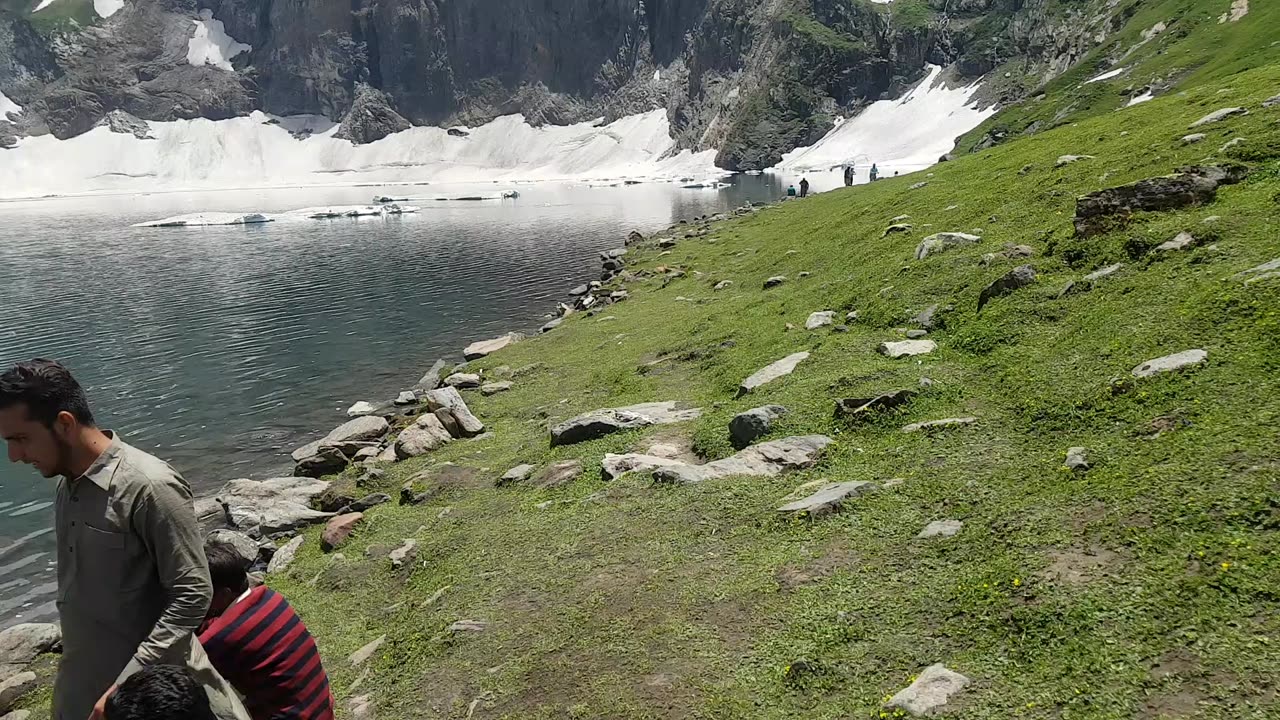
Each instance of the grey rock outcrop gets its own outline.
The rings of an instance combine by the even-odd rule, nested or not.
[[[742,382],[738,391],[739,397],[747,394],[766,384],[792,373],[798,365],[809,357],[810,353],[806,351],[792,354],[765,367],[754,373]]]
[[[394,445],[397,459],[402,460],[422,455],[432,451],[450,442],[453,438],[437,416],[433,413],[426,413],[419,416],[412,425],[404,429],[397,438]]]
[[[659,468],[686,464],[678,460],[652,455],[634,453],[620,454],[607,453],[602,460],[602,474],[606,480],[613,480],[625,474],[635,472],[645,472]]]
[[[749,447],[727,458],[702,465],[678,465],[655,469],[654,478],[656,482],[681,484],[694,483],[731,476],[774,476],[787,472],[811,467],[818,461],[833,442],[829,437],[818,435],[792,437],[763,443]]]
[[[1159,374],[1177,371],[1204,363],[1207,359],[1209,353],[1202,349],[1192,349],[1154,359],[1141,363],[1133,369],[1131,374],[1137,378],[1144,378]]]
[[[376,440],[386,434],[390,427],[388,421],[384,418],[376,416],[361,416],[353,419],[339,426],[320,439],[307,444],[294,451],[291,456],[295,462],[301,462],[305,459],[317,454],[321,447],[327,445],[334,446],[340,443],[352,441],[367,441]]]
[[[485,357],[524,339],[523,334],[511,332],[493,339],[473,343],[464,349],[464,360],[471,361]]]
[[[760,407],[754,408],[734,416],[729,424],[729,432],[732,445],[738,449],[743,449],[770,432],[774,421],[788,412],[787,408],[780,405],[767,405]]]
[[[923,239],[916,249],[915,260],[922,260],[931,254],[935,254],[944,250],[963,245],[976,244],[981,242],[981,236],[960,232],[944,232],[931,235]]]
[[[1206,125],[1220,122],[1231,117],[1244,115],[1248,115],[1248,110],[1238,107],[1229,107],[1216,110],[1204,116],[1191,124],[1189,127],[1193,129]]]
[[[357,85],[351,107],[343,118],[339,128],[334,137],[351,141],[353,144],[360,145],[375,142],[395,133],[409,129],[412,124],[393,109],[391,99],[381,91],[363,83]]]
[[[698,418],[701,414],[701,409],[681,409],[676,401],[665,401],[592,411],[560,423],[551,428],[551,446],[569,445],[595,439],[617,432],[656,425],[682,422]]]
[[[298,551],[305,541],[305,537],[300,535],[291,540],[276,551],[268,565],[267,570],[268,574],[273,574],[287,571],[294,561]]]
[[[865,481],[851,481],[840,483],[830,483],[821,487],[814,493],[804,498],[785,504],[776,510],[787,514],[802,513],[811,517],[816,517],[838,510],[846,500],[877,489],[873,483]]]
[[[1126,185],[1101,190],[1078,198],[1073,221],[1077,237],[1089,237],[1122,226],[1135,211],[1164,211],[1213,202],[1219,186],[1239,183],[1247,174],[1247,169],[1238,165],[1191,166],[1171,175],[1145,179]]]
[[[933,340],[921,339],[911,340],[882,342],[877,348],[877,352],[890,358],[898,358],[928,354],[937,349],[937,344]]]
[[[885,705],[887,710],[901,710],[917,717],[931,716],[941,711],[950,701],[957,694],[969,684],[969,678],[948,669],[943,664],[939,663],[927,668],[906,688],[895,694]]]
[[[485,426],[470,410],[458,391],[452,387],[446,387],[427,392],[424,398],[428,408],[438,415],[442,410],[452,417],[461,433],[458,437],[474,437],[484,432]]]
[[[1015,268],[986,287],[980,294],[977,306],[978,312],[993,299],[1004,296],[1033,283],[1036,278],[1036,271],[1029,265],[1023,265]]]
[[[251,536],[256,537],[291,531],[328,519],[332,514],[311,509],[311,502],[325,492],[331,484],[327,481],[298,477],[285,477],[260,481],[241,479],[229,481],[213,498],[201,498],[195,502],[196,515],[204,523],[238,530]],[[228,513],[232,522],[228,523]]]

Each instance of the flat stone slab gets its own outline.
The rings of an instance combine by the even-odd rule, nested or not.
[[[201,498],[195,502],[196,515],[202,522],[222,527],[230,527],[252,535],[256,533],[264,535],[290,531],[326,520],[334,514],[317,511],[311,508],[310,502],[329,488],[330,482],[311,478],[287,477],[258,481],[246,479],[231,480],[213,497]],[[227,523],[226,512],[221,503],[225,503],[230,510],[232,523]]]
[[[1210,124],[1219,122],[1230,117],[1249,114],[1246,109],[1238,107],[1221,108],[1204,116],[1190,125],[1189,128],[1195,128]]]
[[[964,523],[958,520],[940,520],[931,522],[917,535],[917,539],[927,539],[937,537],[951,537],[959,533],[963,527]]]
[[[1085,471],[1090,468],[1090,464],[1087,458],[1087,452],[1086,448],[1077,446],[1069,448],[1066,455],[1065,466],[1074,471]]]
[[[500,477],[496,483],[497,486],[504,486],[523,482],[533,475],[536,468],[533,464],[521,464],[510,469]]]
[[[286,571],[292,564],[298,552],[305,540],[304,536],[300,535],[295,537],[276,551],[267,567],[268,574],[273,574]]]
[[[738,397],[751,392],[768,383],[792,373],[799,363],[810,357],[810,352],[798,352],[777,361],[757,371],[742,382],[738,391]]]
[[[651,455],[634,453],[622,454],[605,454],[602,464],[602,471],[606,480],[613,480],[627,473],[651,471],[657,468],[684,465],[682,461]]]
[[[897,358],[922,355],[931,353],[938,348],[934,340],[922,339],[884,342],[877,347],[877,352],[890,358]]]
[[[358,650],[351,655],[348,659],[352,667],[358,667],[368,661],[380,649],[387,639],[387,635],[382,635]]]
[[[911,685],[895,694],[884,706],[887,710],[900,709],[916,717],[928,716],[939,711],[970,682],[969,678],[946,668],[943,664],[939,663],[925,668]]]
[[[473,343],[464,349],[464,359],[470,361],[482,358],[500,350],[524,339],[523,335],[519,333],[507,333],[507,334],[488,340]]]
[[[352,441],[368,441],[377,439],[386,434],[390,427],[388,421],[384,418],[376,416],[363,416],[354,418],[332,430],[322,438],[307,444],[292,452],[291,456],[295,463],[316,455],[321,447],[325,445],[332,445]]]
[[[777,510],[783,513],[804,513],[813,518],[839,509],[843,502],[852,498],[877,489],[873,483],[865,481],[851,481],[840,483],[830,483],[822,487],[812,494],[802,499],[782,505]]]
[[[595,439],[617,432],[656,425],[676,423],[696,419],[702,415],[701,409],[679,409],[677,401],[664,401],[623,407],[597,410],[576,417],[551,427],[551,446],[567,445]]]
[[[818,311],[810,314],[806,321],[805,326],[807,330],[814,330],[824,326],[828,326],[833,324],[834,312],[830,311]]]
[[[1083,281],[1088,282],[1095,282],[1116,273],[1125,266],[1121,263],[1117,263],[1097,270],[1088,274],[1083,277]]]
[[[445,411],[454,419],[463,436],[472,437],[484,432],[485,426],[469,409],[466,403],[456,389],[451,386],[427,392],[424,399],[431,412]]]
[[[486,396],[490,396],[511,390],[512,384],[509,380],[483,384],[480,389],[482,395]]]
[[[915,255],[915,260],[923,260],[929,255],[957,246],[981,243],[982,237],[962,232],[942,232],[925,237],[918,246]]]
[[[655,481],[669,483],[694,483],[730,476],[776,476],[782,473],[812,467],[834,441],[830,438],[822,435],[809,435],[785,438],[752,446],[729,457],[702,465],[681,464],[655,469],[653,476]]]
[[[444,380],[444,384],[451,388],[460,389],[471,389],[478,388],[481,384],[481,379],[478,374],[470,373],[456,373],[449,376]]]
[[[976,423],[978,419],[975,417],[956,417],[910,424],[902,428],[902,432],[909,433],[922,431],[926,432],[969,425]]]
[[[1207,360],[1208,352],[1202,349],[1193,349],[1146,361],[1135,367],[1132,371],[1133,377],[1144,378],[1163,373],[1175,371],[1201,364]]]

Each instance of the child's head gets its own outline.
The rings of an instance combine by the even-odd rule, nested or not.
[[[205,547],[213,588],[213,596],[209,611],[210,616],[220,616],[248,587],[248,563],[240,553],[231,545],[220,542],[208,542]]]
[[[157,665],[145,668],[126,679],[108,699],[105,709],[105,720],[216,720],[210,706],[208,695],[186,666]]]

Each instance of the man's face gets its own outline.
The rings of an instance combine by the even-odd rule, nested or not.
[[[6,441],[9,461],[33,465],[46,479],[65,474],[70,452],[69,437],[74,418],[68,413],[61,413],[51,428],[30,418],[27,406],[21,403],[0,409],[0,436]]]

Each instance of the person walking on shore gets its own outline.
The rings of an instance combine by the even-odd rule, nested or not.
[[[870,181],[873,182],[877,181],[879,173],[879,169],[874,162],[869,172]]]
[[[226,681],[217,674],[194,635],[209,607],[212,589],[188,483],[166,463],[125,443],[117,434],[97,427],[83,389],[66,368],[54,361],[39,359],[17,365],[0,375],[0,436],[6,441],[9,461],[30,464],[46,478],[58,478],[55,505],[57,604],[63,635],[63,651],[53,691],[53,720],[101,720],[108,700],[119,684],[144,667],[161,664],[186,665],[205,690],[215,715],[222,720],[248,720],[247,712]]]
[[[806,178],[802,178],[799,184],[800,189],[800,193],[799,197],[803,198],[807,197],[810,185]]]

